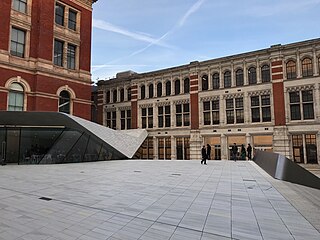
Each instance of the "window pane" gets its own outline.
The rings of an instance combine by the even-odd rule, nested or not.
[[[266,105],[270,105],[270,96],[268,95],[262,95],[261,98],[261,103],[263,106]]]
[[[270,107],[263,107],[262,110],[262,121],[265,122],[270,122],[271,120],[271,111]]]
[[[243,86],[244,82],[243,74],[243,70],[241,69],[240,69],[236,71],[236,86]]]
[[[76,17],[77,13],[75,11],[69,10],[68,26],[69,29],[76,30]]]
[[[76,51],[76,46],[69,44],[68,43],[67,59],[67,67],[70,69],[75,69],[75,65]]]
[[[300,102],[300,96],[299,92],[291,92],[289,93],[290,103],[296,103]]]
[[[232,110],[227,110],[226,112],[227,120],[227,124],[233,124],[234,122],[234,111]]]
[[[259,96],[252,96],[251,99],[251,106],[259,106]]]
[[[260,122],[260,113],[259,108],[252,108],[251,110],[252,118],[252,122]]]
[[[235,99],[236,107],[237,108],[243,108],[243,98],[237,98]]]
[[[233,109],[234,107],[233,103],[233,99],[226,99],[226,108],[229,109]]]
[[[242,109],[238,109],[240,110],[236,110],[236,123],[244,123],[244,110]]]
[[[203,75],[202,78],[202,90],[208,90],[208,75]]]
[[[300,106],[299,104],[295,104],[293,105],[294,104],[290,105],[291,120],[299,120],[301,119]]]
[[[314,119],[314,112],[313,103],[306,103],[308,104],[303,104],[303,113],[304,119]]]
[[[175,95],[181,94],[180,93],[180,80],[176,80],[175,83]]]
[[[215,73],[213,76],[213,89],[219,89],[220,85],[220,82],[219,73]]]
[[[203,102],[203,110],[206,111],[210,110],[210,103],[208,100],[207,102]]]
[[[287,75],[287,79],[292,79],[296,78],[296,63],[293,61],[289,61],[286,66]]]
[[[264,65],[263,67],[262,65],[261,72],[262,76],[261,76],[263,84],[265,82],[270,82],[270,69],[269,65]]]
[[[230,87],[231,87],[231,73],[232,72],[228,71],[224,73],[224,86],[225,88]]]
[[[302,62],[302,73],[303,77],[311,76],[313,75],[312,60],[308,58],[305,58]]]
[[[219,111],[213,111],[212,114],[212,124],[219,124]]]
[[[63,27],[64,23],[64,6],[57,4],[56,3],[55,10],[55,20],[56,24],[62,25]]]
[[[306,91],[302,91],[302,101],[305,102],[313,102],[313,94],[312,90],[308,90]]]
[[[212,102],[212,110],[219,110],[219,100],[215,100],[213,101]]]
[[[211,112],[205,112],[203,113],[204,121],[204,125],[210,125],[211,124],[210,113]]]
[[[59,66],[63,66],[63,45],[64,43],[58,40],[55,40],[54,45],[54,64]]]
[[[184,93],[189,93],[190,89],[190,82],[189,78],[186,78],[184,81]]]
[[[11,34],[10,53],[15,56],[22,57],[24,57],[25,41],[25,31],[19,29],[13,28],[12,29]]]
[[[248,76],[249,84],[255,84],[257,83],[256,72],[256,68],[254,67],[250,67],[252,68],[249,68],[248,72]]]

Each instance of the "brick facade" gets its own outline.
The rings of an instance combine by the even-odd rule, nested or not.
[[[90,71],[91,49],[92,7],[90,1],[78,0],[74,1],[68,0],[33,0],[28,2],[26,12],[21,12],[13,8],[11,1],[0,1],[0,23],[2,27],[2,34],[0,36],[0,75],[2,76],[0,80],[0,92],[1,96],[0,105],[0,110],[8,110],[8,96],[11,83],[17,83],[24,87],[24,111],[59,111],[59,95],[61,91],[67,91],[70,96],[70,113],[77,116],[87,119],[91,119],[91,78]],[[11,33],[12,27],[21,30],[25,33],[24,46],[24,57],[14,55],[9,49],[12,38]],[[54,64],[54,43],[55,39],[63,42],[63,66],[58,66]],[[70,43],[75,47],[75,65],[74,69],[67,66],[67,48]],[[64,7],[64,25],[55,24],[55,5],[57,3]],[[76,30],[73,30],[68,27],[68,11],[71,10],[76,13]]]

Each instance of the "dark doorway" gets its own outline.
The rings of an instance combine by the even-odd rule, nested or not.
[[[19,159],[19,155],[20,139],[20,130],[18,129],[8,129],[7,132],[7,147],[5,161],[7,163],[18,163]]]

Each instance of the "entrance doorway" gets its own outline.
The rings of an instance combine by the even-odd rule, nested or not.
[[[7,163],[17,163],[19,162],[19,158],[20,140],[20,130],[16,129],[8,129],[7,132],[7,145],[5,161]]]

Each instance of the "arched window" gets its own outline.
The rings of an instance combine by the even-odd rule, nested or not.
[[[256,68],[254,67],[250,67],[248,70],[248,78],[249,84],[255,84],[257,83]]]
[[[130,86],[127,90],[127,97],[128,101],[131,101],[131,90]]]
[[[212,77],[212,83],[213,89],[219,89],[220,87],[220,80],[219,73],[214,73]]]
[[[236,72],[236,86],[243,86],[244,82],[243,71],[242,69],[238,69]]]
[[[166,96],[170,96],[171,94],[171,83],[172,82],[168,81],[166,83]]]
[[[107,91],[106,94],[106,103],[110,103],[111,96],[110,95],[110,91]]]
[[[124,100],[124,89],[122,89],[124,88],[120,89],[120,102],[123,102]]]
[[[141,99],[145,99],[145,87],[143,84],[140,89],[141,91]]]
[[[203,75],[202,78],[202,90],[208,90],[208,75]]]
[[[224,74],[224,87],[226,88],[231,87],[231,73],[230,71],[226,71]]]
[[[153,98],[154,96],[154,88],[153,84],[150,84],[149,87],[149,98]]]
[[[304,77],[313,76],[313,71],[312,60],[309,58],[305,58],[304,60],[303,58],[302,65],[302,76]]]
[[[261,69],[261,75],[262,81],[263,83],[268,82],[270,82],[270,69],[269,65],[266,64],[262,66]]]
[[[59,112],[61,112],[65,113],[70,114],[70,105],[71,107],[70,99],[70,95],[68,91],[64,90],[60,92],[59,99]]]
[[[180,93],[180,81],[178,78],[175,82],[175,95],[181,94]]]
[[[114,103],[117,102],[117,90],[115,90],[117,89],[113,90],[113,101]]]
[[[190,91],[190,79],[189,78],[185,78],[184,81],[184,93],[189,93]]]
[[[8,111],[23,111],[24,109],[24,90],[23,86],[18,83],[15,82],[11,84],[9,88],[9,96],[8,107]]]
[[[295,62],[291,60],[292,61],[288,61],[286,65],[287,79],[292,79],[296,78],[296,64]]]
[[[161,97],[162,95],[162,84],[160,81],[157,85],[157,97]]]

